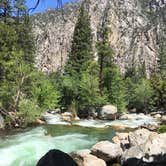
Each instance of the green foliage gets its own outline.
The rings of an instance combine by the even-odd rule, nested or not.
[[[88,13],[84,8],[84,3],[83,3],[80,9],[80,12],[75,28],[72,42],[71,51],[69,55],[69,59],[67,64],[66,66],[66,70],[69,74],[71,69],[78,73],[82,70],[86,69],[86,62],[93,59],[92,48],[92,37],[90,24],[90,20],[88,14]]]
[[[166,125],[161,125],[158,130],[158,133],[165,133],[166,131]]]
[[[41,110],[37,103],[28,99],[21,99],[19,102],[18,106],[19,112],[18,110],[17,115],[20,117],[18,118],[23,118],[25,124],[31,122],[35,121],[38,117],[39,118],[41,114]]]
[[[166,42],[165,45],[163,44],[160,49],[160,58],[159,65],[160,73],[163,78],[166,78]]]
[[[153,88],[154,93],[152,97],[152,102],[153,100],[152,107],[155,110],[162,110],[166,109],[166,78],[164,78],[160,75],[162,74],[154,74],[151,78],[150,80],[152,88]]]
[[[63,105],[69,109],[72,107],[73,110],[77,110],[83,107],[85,107],[85,105],[89,105],[89,102],[92,103],[92,102],[88,97],[90,96],[85,95],[86,92],[91,93],[93,92],[88,92],[87,90],[90,85],[86,83],[87,79],[91,79],[87,69],[89,65],[93,60],[92,47],[92,37],[90,24],[90,20],[88,14],[88,13],[85,9],[84,3],[83,3],[80,9],[80,13],[75,27],[73,39],[71,48],[71,52],[70,52],[68,61],[65,67],[65,72],[62,78],[62,100]],[[91,95],[90,98],[92,98]]]
[[[25,0],[12,1],[8,0],[3,0],[0,4],[0,17],[2,18],[0,22],[0,104],[1,102],[0,108],[9,111],[17,112],[16,113],[21,119],[23,118],[22,122],[27,123],[33,121],[36,117],[40,115],[41,111],[48,109],[52,109],[58,106],[59,99],[60,95],[53,82],[46,76],[42,73],[38,72],[33,65],[34,63],[34,56],[35,52],[34,41],[32,33],[32,28],[31,23],[27,14],[27,10],[25,4]]]
[[[108,99],[109,103],[113,104],[117,106],[119,111],[122,112],[126,111],[127,102],[126,99],[126,91],[124,79],[122,75],[119,71],[115,66],[113,66],[109,68],[105,68],[104,75],[104,82],[105,92],[108,96]]]
[[[148,112],[148,107],[150,103],[151,97],[152,99],[153,93],[154,93],[149,81],[149,80],[146,79],[142,79],[139,83],[138,85],[137,83],[134,89],[134,93],[132,102],[134,103],[134,107],[141,111]]]
[[[33,80],[31,84],[31,89],[30,91],[32,99],[38,103],[38,104],[43,110],[50,109],[50,110],[56,108],[58,105],[59,100],[60,96],[60,94],[56,87],[55,87],[53,83],[47,76],[43,75],[43,73],[36,72],[32,72],[34,73],[31,73],[31,79]]]
[[[106,96],[100,96],[99,93],[99,89],[98,72],[98,67],[97,62],[93,61],[88,66],[88,68],[83,72],[82,72],[80,84],[80,103],[81,107],[86,108],[88,108],[92,106],[100,106],[106,103]]]
[[[123,76],[122,76],[114,63],[113,58],[113,52],[111,48],[108,43],[108,37],[109,29],[106,27],[105,27],[101,29],[101,32],[102,40],[97,43],[98,54],[99,72],[99,83],[100,95],[103,96],[103,95],[107,96],[107,100],[108,102],[117,106],[119,111],[121,111],[121,112],[126,110],[126,106],[127,104],[125,96],[126,91],[125,90],[125,86],[123,78]]]

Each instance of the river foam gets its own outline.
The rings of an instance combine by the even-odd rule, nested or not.
[[[83,149],[83,148],[92,146],[96,141],[88,138],[88,135],[84,134],[77,133],[73,133],[59,136],[54,136],[49,135],[45,129],[41,127],[36,128],[30,131],[12,136],[9,136],[0,140],[1,147],[0,148],[0,165],[3,166],[34,166],[39,159],[48,151],[51,149],[58,149],[63,150],[63,151],[68,153],[75,150],[79,149]]]

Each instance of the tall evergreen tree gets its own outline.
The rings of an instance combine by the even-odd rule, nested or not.
[[[123,77],[120,73],[113,61],[113,52],[109,44],[108,37],[111,32],[111,29],[107,27],[106,22],[108,25],[108,21],[105,21],[102,26],[100,31],[98,32],[100,37],[99,40],[99,42],[97,44],[98,55],[99,73],[99,85],[100,95],[103,96],[107,96],[107,98],[108,102],[118,106],[119,111],[125,111],[126,104],[125,97],[125,89]],[[107,12],[105,17],[107,18]]]
[[[81,6],[79,15],[75,28],[72,42],[71,51],[69,54],[69,58],[67,63],[65,67],[65,71],[63,77],[63,85],[62,92],[63,96],[62,100],[66,106],[71,108],[71,104],[74,111],[79,109],[78,107],[80,100],[80,84],[82,77],[82,73],[85,72],[89,64],[89,62],[93,61],[92,44],[92,36],[91,32],[90,19],[88,13],[89,4],[85,1]]]
[[[84,2],[81,7],[77,22],[75,28],[72,43],[71,47],[71,51],[69,55],[69,59],[67,63],[66,70],[69,74],[71,71],[78,73],[82,71],[80,70],[85,70],[86,68],[86,62],[93,59],[92,48],[92,36],[91,32],[90,19],[88,13],[88,8],[85,4],[87,3],[85,2]]]

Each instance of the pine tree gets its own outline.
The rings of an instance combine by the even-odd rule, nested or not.
[[[75,28],[72,42],[71,51],[69,55],[69,59],[66,68],[66,70],[69,74],[71,71],[78,74],[83,70],[86,69],[86,62],[90,60],[93,60],[92,47],[92,38],[90,22],[89,16],[86,8],[85,7],[85,3],[83,3],[80,9],[80,12]]]
[[[88,66],[90,61],[93,61],[92,46],[92,38],[90,22],[89,16],[87,11],[89,6],[87,2],[83,2],[82,6],[81,6],[79,15],[75,28],[72,42],[71,51],[69,54],[69,58],[67,63],[65,67],[65,71],[63,76],[62,95],[63,93],[62,99],[65,106],[74,110],[73,112],[75,112],[79,109],[78,107],[80,100],[80,85],[82,77],[82,73],[85,72]]]
[[[11,18],[13,6],[12,5],[12,1],[10,0],[1,0],[0,3],[0,23],[1,21],[7,23],[8,23],[8,19]]]
[[[112,104],[116,105],[118,107],[119,111],[125,111],[125,108],[127,104],[125,98],[125,92],[126,94],[125,87],[123,77],[120,73],[113,61],[113,52],[109,44],[108,40],[108,36],[111,31],[110,28],[109,28],[104,24],[99,32],[100,34],[99,42],[97,44],[98,54],[99,74],[99,84],[100,96],[107,96],[107,101]]]
[[[91,107],[98,107],[102,105],[107,103],[107,101],[106,96],[102,95],[101,97],[99,94],[99,86],[98,69],[99,69],[98,65],[96,61],[91,61],[93,62],[90,62],[87,68],[84,72],[82,72],[80,84],[80,105],[82,110],[87,108],[87,109]]]

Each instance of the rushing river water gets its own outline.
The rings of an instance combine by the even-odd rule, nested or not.
[[[103,140],[111,140],[115,133],[111,128],[88,128],[76,126],[49,125],[48,126],[38,127],[29,129],[29,131],[26,131],[13,135],[4,136],[0,138],[0,166],[35,166],[37,162],[41,157],[42,156],[51,149],[59,149],[65,152],[69,153],[75,150],[89,148],[93,145],[98,141]]]
[[[97,142],[101,140],[111,140],[115,133],[113,129],[109,127],[115,124],[126,125],[131,128],[137,127],[146,123],[151,123],[157,121],[150,117],[142,115],[134,115],[138,118],[136,118],[129,120],[100,121],[98,120],[82,120],[78,122],[73,123],[73,125],[79,125],[77,126],[69,126],[70,123],[67,123],[63,121],[56,115],[52,116],[48,116],[46,120],[50,124],[55,124],[53,125],[47,125],[42,127],[30,128],[27,130],[20,133],[10,135],[10,133],[4,136],[0,136],[0,166],[35,166],[38,160],[47,152],[51,149],[58,149],[63,151],[69,153],[73,151],[83,149],[90,148]]]

